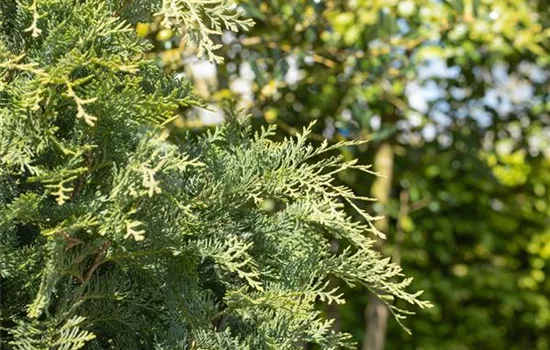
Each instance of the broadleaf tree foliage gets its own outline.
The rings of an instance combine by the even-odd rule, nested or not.
[[[362,211],[356,203],[366,199],[333,182],[334,175],[347,169],[371,174],[369,168],[339,156],[321,157],[337,148],[357,145],[356,141],[313,147],[306,142],[310,127],[296,137],[273,142],[273,127],[252,134],[246,119],[231,107],[225,112],[229,122],[202,134],[170,135],[170,123],[189,107],[202,105],[185,79],[163,74],[161,67],[143,57],[151,45],[137,36],[133,28],[138,23],[162,15],[166,24],[179,29],[200,54],[220,62],[212,36],[223,30],[246,30],[251,24],[226,0],[154,0],[9,0],[0,2],[0,207],[1,349],[291,349],[312,342],[324,348],[354,347],[347,334],[333,332],[331,324],[316,307],[317,302],[344,303],[343,294],[329,286],[329,278],[336,277],[351,286],[361,284],[383,293],[383,299],[399,298],[421,308],[431,305],[406,289],[412,280],[402,277],[401,268],[372,249],[375,235],[383,235],[372,225],[375,218]],[[334,237],[348,241],[350,247],[333,254],[329,242]],[[357,223],[345,212],[346,206],[357,211],[365,220]],[[398,321],[409,312],[389,305]]]

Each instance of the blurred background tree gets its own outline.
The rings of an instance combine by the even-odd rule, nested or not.
[[[225,63],[216,65],[192,59],[192,50],[157,24],[143,27],[143,35],[155,39],[168,69],[178,69],[199,81],[199,92],[211,104],[213,112],[180,122],[188,127],[218,121],[217,102],[234,97],[256,116],[256,124],[276,123],[285,134],[293,134],[314,119],[318,120],[312,140],[370,139],[369,147],[345,149],[346,155],[373,165],[387,177],[375,181],[349,173],[339,179],[360,194],[379,198],[371,210],[386,216],[378,224],[389,236],[378,248],[402,263],[406,272],[418,276],[417,282],[436,307],[406,321],[414,336],[408,336],[387,317],[386,309],[366,292],[356,292],[351,303],[328,311],[338,318],[337,326],[353,333],[364,349],[550,349],[550,336],[550,254],[550,5],[547,0],[401,0],[242,0],[242,6],[257,24],[246,36],[223,35]]]

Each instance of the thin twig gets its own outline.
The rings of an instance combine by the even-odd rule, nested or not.
[[[67,232],[63,231],[60,232],[60,233],[67,243],[66,251],[72,248],[77,245],[84,244],[84,241],[81,240],[75,237],[70,236]]]
[[[70,196],[70,200],[73,200],[76,196],[82,189],[84,187],[86,175],[87,175],[87,172],[85,172],[79,176],[76,183],[75,187]],[[86,163],[85,163],[87,170],[91,170],[93,160],[92,158],[92,154],[91,150],[88,150],[85,155],[86,159]]]
[[[86,274],[84,278],[84,282],[88,282],[91,278],[96,269],[104,262],[105,255],[107,250],[110,245],[110,242],[106,241],[108,242],[103,243],[103,244],[98,252],[95,257],[91,267],[90,268]]]

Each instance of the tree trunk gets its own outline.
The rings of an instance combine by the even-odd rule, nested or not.
[[[384,349],[389,311],[384,303],[377,298],[373,293],[369,293],[368,304],[364,314],[366,327],[363,344],[363,350],[380,350]],[[385,207],[388,203],[390,198],[392,181],[394,157],[390,142],[383,142],[376,153],[373,166],[374,170],[384,175],[386,177],[378,177],[375,181],[372,187],[372,195]],[[383,232],[387,232],[389,227],[389,219],[386,215],[383,219],[377,220],[376,225],[377,229]],[[379,240],[376,248],[381,249],[383,242]]]

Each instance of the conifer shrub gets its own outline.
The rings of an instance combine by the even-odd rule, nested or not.
[[[430,305],[405,289],[412,281],[402,276],[401,269],[373,249],[374,235],[383,235],[374,228],[373,219],[359,207],[362,199],[333,180],[338,172],[353,169],[371,174],[368,168],[331,154],[335,148],[355,145],[355,141],[314,147],[306,143],[308,128],[296,137],[274,142],[272,127],[254,133],[243,116],[231,108],[226,111],[228,122],[206,132],[171,135],[169,124],[191,107],[201,105],[187,80],[164,74],[154,61],[143,59],[151,44],[137,37],[133,28],[139,22],[162,16],[164,25],[174,27],[206,58],[220,62],[213,37],[224,30],[245,30],[251,25],[228,0],[5,0],[0,2],[0,235],[1,349],[293,349],[312,342],[324,348],[353,347],[348,335],[332,331],[317,303],[344,303],[343,295],[329,286],[329,278],[338,278],[350,285],[363,285],[381,294],[399,321],[406,312],[390,305],[391,297],[401,298],[421,308]],[[329,246],[332,239],[346,240],[348,247],[334,254]],[[354,209],[364,220],[355,222],[345,209]]]

